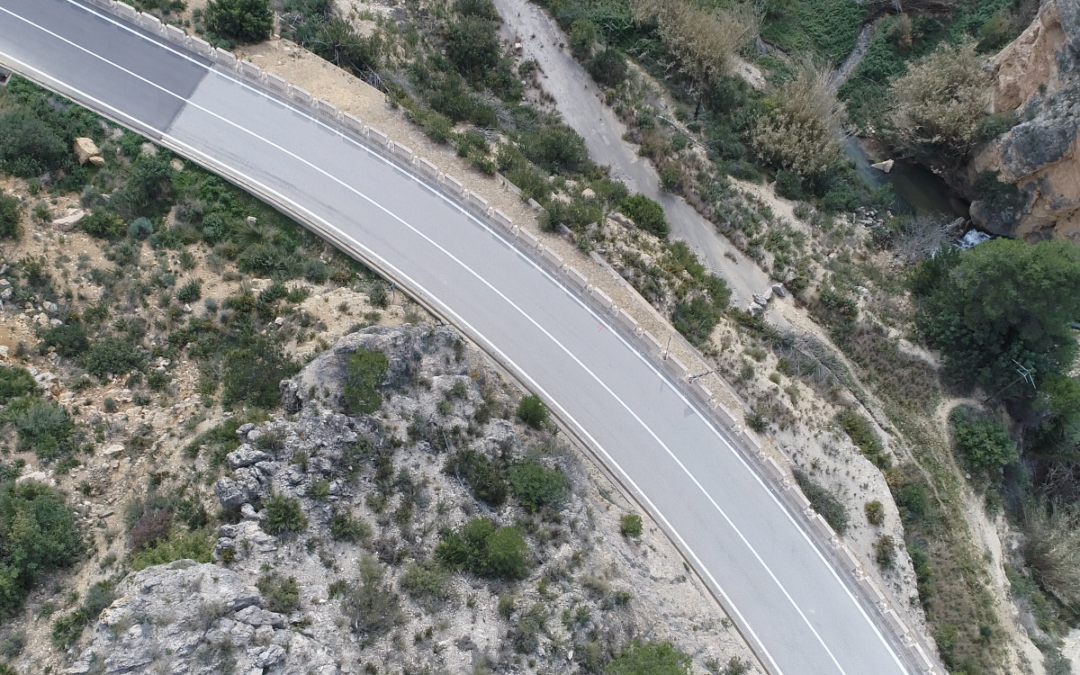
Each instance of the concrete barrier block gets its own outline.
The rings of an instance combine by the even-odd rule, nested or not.
[[[348,113],[342,113],[342,119],[346,127],[359,134],[363,134],[364,128],[362,121],[358,118]]]
[[[861,563],[857,557],[848,547],[844,546],[838,551],[845,567],[851,572],[855,574],[859,573],[861,569]]]
[[[437,178],[439,174],[439,170],[437,166],[425,158],[418,158],[417,164],[423,174],[429,177]]]
[[[157,17],[144,13],[140,13],[136,20],[137,25],[156,34],[160,34],[162,29],[161,21]]]
[[[756,436],[748,429],[744,429],[741,433],[742,440],[755,452],[761,452],[761,446]]]
[[[181,29],[175,26],[170,25],[166,25],[164,29],[166,38],[172,42],[179,44],[186,44],[187,34]]]
[[[255,64],[245,60],[241,60],[239,63],[240,74],[253,80],[261,80],[262,69]]]
[[[664,347],[657,338],[647,331],[645,331],[642,336],[644,342],[648,351],[655,355],[660,355],[663,351]]]
[[[397,142],[393,142],[393,150],[395,155],[409,163],[412,162],[414,155],[412,149]]]
[[[530,198],[528,201],[529,206],[536,211],[542,211],[545,209],[534,199]]]
[[[263,73],[263,79],[269,89],[281,93],[286,93],[288,89],[288,83],[281,77],[272,73]]]
[[[512,219],[500,210],[495,209],[493,213],[496,223],[508,229],[513,229],[513,223]]]
[[[467,200],[470,205],[480,209],[481,210],[486,212],[489,206],[488,201],[477,193],[469,191],[467,195]]]
[[[198,54],[204,56],[210,56],[213,51],[213,47],[206,41],[197,37],[190,37],[191,43],[190,41],[191,48]]]
[[[701,382],[701,378],[694,381],[693,386],[697,393],[703,397],[707,401],[713,401],[713,394],[711,390]]]
[[[668,360],[672,365],[677,376],[683,379],[687,378],[689,374],[687,367],[674,355],[669,355]]]
[[[773,458],[767,458],[764,463],[765,470],[769,477],[778,482],[783,484],[787,479],[787,475]]]
[[[535,249],[540,247],[540,241],[530,231],[523,229],[518,229],[516,233],[517,237],[529,248]]]
[[[602,306],[606,309],[609,309],[614,305],[610,297],[600,289],[596,287],[592,287],[590,290],[590,295],[599,301]]]
[[[288,96],[292,99],[298,102],[306,105],[310,105],[312,101],[312,95],[304,89],[295,85],[290,84],[288,87]]]
[[[331,103],[321,98],[313,98],[312,105],[316,113],[327,119],[334,120],[337,120],[338,108]]]
[[[871,578],[867,577],[863,577],[858,582],[860,589],[877,605],[882,606],[885,601],[885,595]]]
[[[368,137],[381,145],[386,146],[390,143],[389,138],[387,134],[373,127],[368,127]]]
[[[639,322],[624,309],[620,309],[616,316],[622,325],[633,333],[637,332],[639,328]]]
[[[133,21],[137,19],[138,13],[134,7],[122,2],[117,2],[117,3],[114,9],[117,15],[125,19]]]
[[[935,665],[920,644],[915,644],[912,650],[917,665],[923,673],[930,673],[935,671]]]
[[[584,289],[588,286],[587,278],[582,273],[575,268],[571,267],[566,267],[566,274],[572,283],[579,288]]]
[[[890,630],[902,637],[906,637],[909,633],[907,627],[902,621],[895,611],[889,610],[884,613],[885,621]]]
[[[500,173],[496,172],[496,177],[499,183],[504,187],[513,193],[518,196],[522,195],[521,189],[511,182],[504,176]]]
[[[445,173],[443,177],[443,182],[450,190],[454,194],[459,195],[464,191],[464,187],[462,183],[454,177]]]
[[[235,69],[237,60],[233,54],[221,48],[217,48],[214,52],[213,56],[215,61],[220,64],[225,66],[230,69]]]
[[[735,417],[726,407],[721,404],[716,404],[715,410],[720,419],[726,426],[731,427],[736,424],[737,421]]]
[[[835,535],[834,531],[821,514],[816,514],[811,520],[811,528],[822,537],[830,541]]]
[[[543,258],[550,264],[557,268],[561,269],[564,263],[562,258],[554,251],[547,247],[543,247],[542,254]]]
[[[807,511],[811,506],[809,499],[800,491],[793,491],[792,496],[799,510],[803,512]]]

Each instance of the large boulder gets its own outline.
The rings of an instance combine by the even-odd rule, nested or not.
[[[268,675],[338,675],[335,657],[323,645],[288,628],[285,616],[261,609],[262,599],[258,591],[244,584],[236,572],[220,566],[187,560],[151,567],[128,576],[116,588],[116,601],[103,612],[93,631],[91,642],[66,674],[71,675],[168,672],[172,675],[210,675],[230,670],[237,673],[259,672]]]

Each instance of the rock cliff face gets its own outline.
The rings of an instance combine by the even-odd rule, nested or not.
[[[995,234],[1035,240],[1053,237],[1068,237],[1080,242],[1080,156],[1077,148],[1080,119],[1080,0],[1046,0],[1031,26],[990,61],[997,77],[991,96],[992,113],[1014,112],[1020,121],[1014,128],[979,152],[970,165],[968,179],[972,184],[983,171],[996,171],[1001,182],[1017,186],[1019,193],[1003,200],[977,195],[971,210],[973,220]]]

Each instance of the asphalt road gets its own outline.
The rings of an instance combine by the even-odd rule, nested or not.
[[[493,230],[411,175],[304,113],[123,24],[69,0],[0,0],[0,62],[109,116],[146,131],[190,159],[208,166],[304,219],[313,228],[340,241],[430,303],[540,394],[647,504],[734,613],[738,624],[772,672],[790,675],[890,675],[907,672],[867,609],[840,579],[797,518],[788,512],[756,473],[685,397],[602,318]]]

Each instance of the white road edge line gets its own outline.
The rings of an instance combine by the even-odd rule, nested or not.
[[[4,12],[102,61],[138,80],[152,86],[211,116],[242,131],[271,147],[310,167],[375,206],[422,238],[471,274],[517,311],[570,357],[628,411],[682,470],[689,477],[739,537],[781,590],[841,672],[847,674],[793,598],[742,533],[696,478],[646,423],[594,373],[568,349],[527,313],[507,297],[493,285],[432,239],[377,202],[334,176],[273,142],[4,8],[0,8]],[[238,79],[230,77],[192,58],[188,55],[173,49],[169,45],[150,40],[142,33],[107,16],[102,15],[78,3],[67,1],[74,5],[117,25],[145,40],[207,69],[208,72],[238,84],[264,98],[301,114],[338,136],[344,138],[414,181],[451,205],[491,233],[503,238],[460,206],[418,179],[336,129],[307,114],[306,112],[272,97]],[[674,390],[673,391],[696,413],[748,471],[756,479],[810,544],[819,557],[840,584],[902,670],[908,672],[872,620],[867,615],[847,586],[836,573],[833,567],[818,549],[811,538],[798,525],[787,509],[779,501],[765,483],[730,444],[677,388],[671,385],[667,378],[642,356],[634,346],[631,345],[617,331],[612,331],[617,338]],[[407,279],[417,288],[424,292],[475,334],[478,335],[550,400],[555,401],[552,397],[522,369],[465,320],[426,290],[423,286],[339,229],[293,201],[245,174],[211,158],[179,140],[167,135],[167,132],[156,130],[164,136],[168,136],[175,144],[187,148],[209,160],[211,163],[218,164],[243,177],[265,191],[275,195],[283,201],[306,213],[346,239],[352,241],[374,258],[378,259],[387,267],[396,271],[403,278]],[[654,512],[662,519],[679,539],[709,577],[750,631],[778,672],[779,668],[733,603],[682,537],[605,449],[556,401],[556,405],[590,440],[645,500],[648,501]],[[519,255],[558,286],[563,287],[563,284],[532,260],[518,252]],[[129,119],[135,119],[96,99],[66,84],[71,90]],[[608,323],[573,294],[570,295],[574,300],[602,323]],[[44,76],[55,82],[54,78]]]

